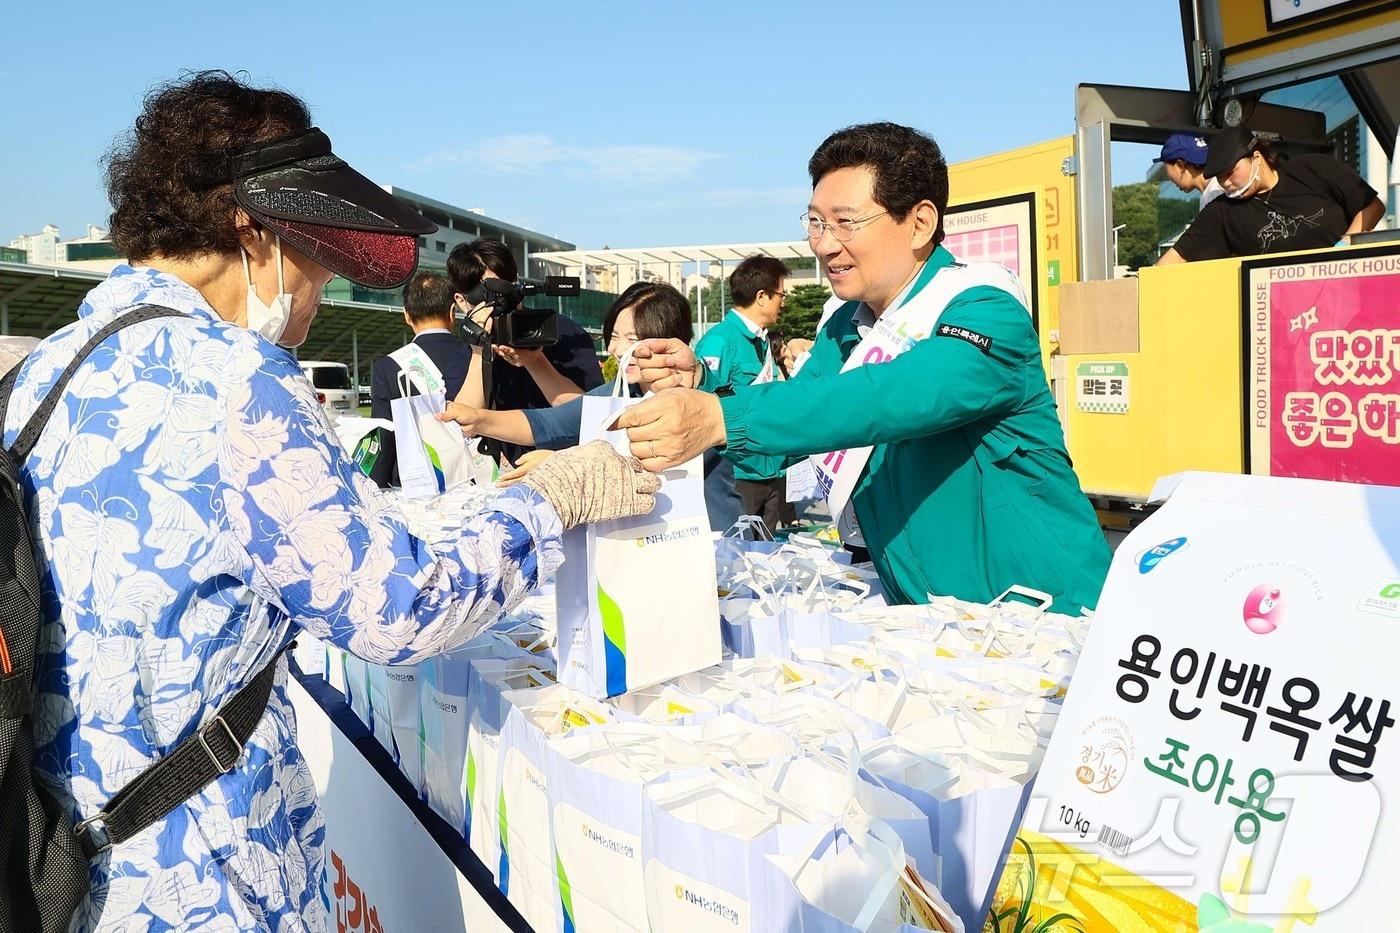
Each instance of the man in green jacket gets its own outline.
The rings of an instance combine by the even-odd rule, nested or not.
[[[724,396],[694,390],[705,382],[692,351],[677,341],[650,341],[637,349],[644,382],[660,395],[626,411],[617,424],[627,429],[633,454],[655,471],[683,462],[709,446],[795,458],[809,454],[835,510],[842,507],[842,530],[860,533],[892,602],[921,603],[936,594],[986,602],[1017,584],[1050,593],[1056,610],[1072,613],[1095,605],[1109,562],[1109,549],[1070,464],[1031,319],[1013,275],[990,263],[965,266],[940,246],[948,194],[947,167],[934,140],[910,128],[882,122],[842,129],[823,142],[808,164],[814,190],[802,224],[835,294],[808,362],[792,381],[734,389]]]
[[[729,276],[729,291],[735,306],[722,320],[706,331],[694,350],[705,370],[705,388],[714,391],[771,383],[775,378],[777,369],[768,338],[768,329],[777,323],[784,303],[787,267],[775,257],[756,255],[743,260]],[[795,521],[795,510],[786,498],[785,458],[730,447],[723,452],[733,465],[736,489],[740,496],[745,514],[759,516],[770,530]]]

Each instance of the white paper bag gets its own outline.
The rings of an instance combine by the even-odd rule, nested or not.
[[[689,693],[670,684],[665,684],[653,687],[642,688],[611,699],[610,703],[621,715],[636,717],[647,722],[660,725],[669,724],[681,725],[702,722],[719,714],[724,709],[721,705],[698,695]]]
[[[814,813],[823,813],[833,818],[863,822],[882,821],[900,838],[903,851],[927,874],[936,870],[930,826],[925,815],[914,803],[888,787],[861,775],[861,755],[855,745],[835,740],[819,750],[809,749],[800,757],[751,769],[749,773],[753,779],[772,789],[774,793]]]
[[[803,746],[820,745],[831,739],[841,739],[852,735],[862,745],[887,737],[890,733],[883,725],[864,718],[837,703],[817,696],[796,692],[783,695],[746,699],[735,704],[734,709],[741,716],[757,723],[768,725],[786,732]]]
[[[721,656],[713,537],[705,505],[702,460],[698,457],[678,469],[666,472],[655,510],[650,515],[576,528],[564,533],[565,561],[557,576],[559,681],[594,697],[613,696],[716,664]],[[618,395],[611,397],[583,396],[581,440],[587,441],[603,433],[621,452],[629,454],[625,432],[603,431],[632,401]],[[619,368],[619,386],[624,386],[626,359]]]
[[[667,732],[642,723],[628,723],[583,730],[550,743],[548,782],[550,792],[557,887],[562,908],[564,930],[615,930],[624,933],[646,933],[647,927],[641,841],[645,784],[672,773],[677,766],[668,755]]]
[[[801,901],[793,927],[807,933],[895,933],[902,930],[927,929],[963,933],[964,927],[935,889],[909,867],[899,837],[880,821],[837,820],[827,829],[817,831],[810,840],[793,845],[795,836],[786,836],[778,854],[769,857],[791,880]],[[780,890],[779,899],[788,893]]]
[[[423,793],[423,755],[422,722],[419,691],[419,665],[386,666],[383,673],[387,681],[388,710],[396,759],[401,770],[419,794]]]
[[[349,679],[347,673],[347,661],[348,653],[341,648],[329,642],[325,642],[326,663],[325,672],[325,679],[330,686],[341,693],[346,702],[350,702],[349,685]]]
[[[295,642],[291,652],[292,658],[303,675],[327,680],[328,653],[327,644],[303,631],[296,635]]]
[[[468,465],[468,478],[474,484],[480,486],[494,486],[501,474],[499,461],[488,454],[482,453],[480,449],[481,438],[474,438],[466,441],[466,453]]]
[[[346,652],[343,656],[345,690],[347,701],[354,713],[367,728],[372,728],[372,720],[368,663],[352,654]]]
[[[827,820],[822,815],[807,813],[753,781],[725,771],[698,776],[685,775],[647,785],[642,842],[645,863],[643,873],[649,928],[654,931],[685,931],[689,933],[761,933],[790,930],[789,921],[796,908],[796,898],[775,896],[784,889],[784,875],[766,856],[779,850],[785,832],[808,839],[816,825]]]
[[[467,704],[468,658],[456,652],[430,658],[419,665],[421,796],[435,812],[451,825],[464,832],[466,825],[465,803],[462,797],[462,770],[465,766],[468,710]]]
[[[558,684],[536,689],[507,691],[501,699],[508,712],[501,734],[501,754],[497,800],[498,837],[497,885],[535,931],[557,929],[562,925],[563,907],[557,896],[558,878],[553,852],[548,774],[548,742],[571,732],[610,721],[609,708],[565,686]]]
[[[368,663],[366,667],[370,715],[369,724],[372,734],[392,757],[395,753],[392,725],[393,720],[389,699],[389,689],[388,668],[383,665]]]
[[[482,658],[470,660],[467,690],[467,758],[463,773],[461,797],[468,818],[464,833],[472,850],[495,874],[499,868],[499,786],[502,731],[507,711],[502,698],[509,690],[538,688],[554,682],[553,670],[543,665],[548,661],[523,652],[511,659]]]
[[[457,424],[437,421],[436,415],[446,408],[446,400],[442,394],[408,394],[407,380],[401,373],[401,386],[406,394],[391,401],[398,470],[404,496],[412,498],[429,498],[470,480],[471,470],[464,439]]]

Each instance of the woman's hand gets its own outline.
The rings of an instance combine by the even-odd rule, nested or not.
[[[784,367],[790,374],[794,373],[796,362],[802,355],[811,351],[815,341],[803,338],[792,338],[784,343],[783,352],[783,359]]]
[[[586,445],[559,452],[538,464],[522,482],[542,495],[556,509],[565,530],[583,524],[647,514],[655,508],[655,493],[661,488],[661,477],[645,471],[635,458],[624,458],[605,441],[595,441]]]
[[[700,375],[694,351],[678,338],[639,340],[633,349],[633,362],[638,367],[640,383],[647,392],[657,394],[670,388],[694,388],[699,385]]]
[[[501,488],[506,488],[519,482],[556,452],[551,450],[533,450],[525,453],[516,461],[514,469],[499,478],[496,485]]]
[[[531,370],[549,362],[541,348],[522,349],[504,345],[496,345],[492,348],[497,357],[514,366]]]
[[[488,413],[485,409],[477,408],[457,402],[449,402],[445,410],[435,416],[439,421],[446,422],[454,421],[460,425],[464,436],[470,438],[480,436],[484,418]]]

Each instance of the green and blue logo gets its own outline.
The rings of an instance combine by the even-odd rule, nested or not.
[[[445,476],[445,472],[442,466],[440,455],[431,445],[424,442],[423,447],[433,469],[436,487],[439,493],[445,492],[446,488]]]
[[[597,601],[603,626],[606,693],[608,697],[621,695],[627,692],[626,650],[626,640],[623,616],[620,608],[599,584],[596,588]]]
[[[556,852],[556,869],[563,912],[563,933],[575,933],[576,929],[572,902],[571,887],[561,859]]]
[[[509,888],[508,824],[504,791],[502,787],[498,795],[498,821],[499,843],[498,886],[502,893],[509,894]]]

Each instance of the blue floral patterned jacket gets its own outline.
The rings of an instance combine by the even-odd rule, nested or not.
[[[78,819],[90,816],[144,768],[193,732],[302,629],[375,663],[411,662],[459,645],[549,574],[561,560],[559,517],[536,493],[516,487],[464,520],[458,540],[432,549],[407,531],[398,509],[344,456],[292,354],[218,317],[198,292],[169,274],[121,266],[88,294],[76,322],[43,341],[23,367],[4,423],[8,445],[79,346],[112,318],[146,304],[165,305],[188,315],[138,323],[109,338],[79,371],[22,471],[39,554],[44,600],[35,714],[39,771]],[[324,830],[310,776],[297,745],[282,663],[270,705],[236,767],[152,827],[98,857],[91,866],[92,893],[73,925],[77,931],[320,931],[328,924],[322,887]]]

